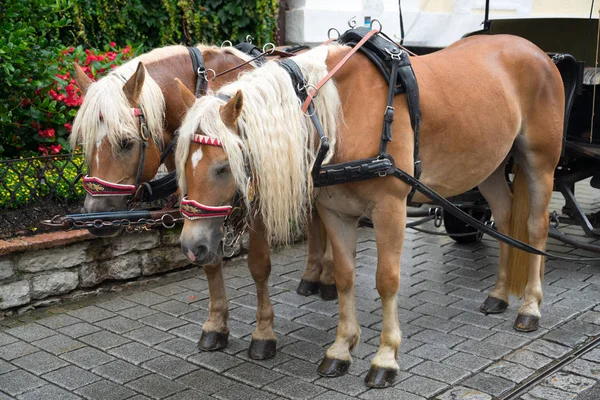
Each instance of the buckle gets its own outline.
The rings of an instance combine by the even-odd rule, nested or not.
[[[385,111],[384,114],[384,120],[387,122],[393,122],[394,117],[394,113],[395,109],[393,106],[387,106]]]

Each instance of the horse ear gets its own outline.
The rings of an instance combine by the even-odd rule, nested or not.
[[[75,79],[80,89],[85,93],[90,85],[93,83],[93,80],[84,72],[82,68],[79,64],[75,63],[73,63],[75,70]]]
[[[135,72],[124,85],[123,90],[126,96],[130,103],[131,107],[137,107],[139,104],[139,99],[141,95],[142,91],[142,87],[144,83],[145,77],[145,69],[142,62],[140,62]]]
[[[243,94],[239,89],[234,96],[222,107],[220,111],[221,117],[226,126],[233,126],[237,120],[241,113],[243,105]]]
[[[192,107],[195,104],[196,98],[192,92],[183,84],[179,78],[175,78],[176,83],[177,82],[180,94],[184,103],[188,109]]]

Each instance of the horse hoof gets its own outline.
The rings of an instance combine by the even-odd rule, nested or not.
[[[313,294],[315,294],[319,292],[319,282],[313,282],[302,279],[299,284],[297,288],[297,293],[304,296],[309,296]]]
[[[336,300],[338,298],[337,289],[335,285],[336,284],[320,284],[319,287],[320,296],[323,300],[328,301]]]
[[[252,339],[248,352],[248,356],[253,359],[258,360],[263,360],[271,358],[275,356],[276,352],[276,340],[258,340]]]
[[[539,328],[539,324],[540,318],[536,316],[519,314],[516,319],[513,327],[515,330],[523,332],[531,332],[535,331]]]
[[[506,301],[490,296],[488,296],[484,302],[480,307],[480,311],[486,315],[489,314],[494,314],[503,313],[508,308],[508,304]]]
[[[320,364],[317,371],[320,376],[327,377],[338,377],[346,374],[351,364],[351,361],[345,360],[332,359],[325,357]]]
[[[386,388],[392,386],[395,380],[397,374],[397,370],[384,368],[375,367],[371,367],[368,373],[365,378],[365,383],[367,387],[374,388]]]
[[[214,331],[203,331],[198,345],[201,350],[208,351],[215,351],[223,348],[227,346],[229,333],[218,332]]]

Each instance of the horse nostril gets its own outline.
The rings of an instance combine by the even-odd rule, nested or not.
[[[200,245],[196,250],[196,257],[200,259],[204,259],[208,254],[208,247],[204,245]]]

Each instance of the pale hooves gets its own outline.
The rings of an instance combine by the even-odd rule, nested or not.
[[[392,386],[395,380],[398,371],[394,369],[383,368],[375,367],[371,367],[368,373],[365,378],[365,383],[367,387],[374,388],[386,388]]]
[[[351,361],[345,360],[334,359],[325,357],[320,364],[317,370],[318,374],[324,377],[338,377],[346,374],[351,364]]]
[[[336,300],[338,297],[337,289],[335,284],[321,284],[323,283],[319,284],[319,288],[320,296],[323,300],[328,301]]]
[[[532,332],[538,329],[539,327],[540,318],[536,316],[519,314],[516,319],[513,327],[515,330],[523,332]]]
[[[313,294],[315,294],[319,292],[319,282],[317,281],[315,282],[309,281],[302,279],[299,284],[297,288],[297,293],[304,296],[309,296]]]
[[[212,331],[203,331],[200,339],[198,345],[201,350],[208,351],[215,351],[223,348],[227,346],[229,333]]]
[[[480,307],[480,311],[485,314],[494,314],[503,313],[508,308],[508,304],[506,301],[490,296],[488,296],[484,302]]]
[[[258,340],[252,339],[248,352],[249,357],[256,360],[262,360],[271,358],[275,356],[276,352],[276,340]]]

